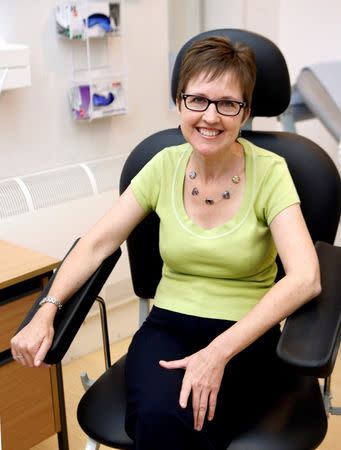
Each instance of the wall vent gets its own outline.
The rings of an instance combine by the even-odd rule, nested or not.
[[[125,162],[126,156],[120,156],[114,159],[110,158],[101,160],[92,161],[84,164],[89,168],[93,175],[96,181],[98,192],[104,191],[119,187],[119,182],[120,176],[124,162]]]
[[[93,194],[93,190],[89,178],[85,172],[81,167],[70,167],[59,170],[40,173],[22,177],[22,180],[26,186],[32,199],[33,209],[45,208],[50,206]]]
[[[4,219],[8,217],[23,214],[29,212],[29,207],[22,189],[18,183],[15,179],[11,179],[6,181],[0,182],[0,219]]]
[[[114,189],[118,189],[120,173],[127,155],[120,155],[120,156],[85,162],[57,169],[34,173],[11,179],[0,181],[0,219],[4,219],[11,216],[28,213],[32,210],[49,207],[72,200],[93,195],[102,192]]]

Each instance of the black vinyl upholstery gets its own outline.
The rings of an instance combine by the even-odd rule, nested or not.
[[[77,415],[78,420],[84,432],[98,442],[110,447],[114,447],[125,450],[133,450],[133,442],[126,434],[124,426],[126,405],[124,371],[126,357],[123,356],[92,385],[82,398],[78,406]]]
[[[277,352],[281,359],[285,361],[301,373],[321,378],[326,378],[331,374],[334,367],[341,338],[341,298],[340,289],[341,283],[340,279],[341,269],[341,247],[335,247],[319,240],[316,245],[321,269],[321,277],[322,293],[297,311],[287,320],[278,345]],[[301,338],[303,333],[305,337]]]
[[[107,258],[90,278],[68,301],[63,307],[62,311],[58,311],[54,321],[55,333],[53,342],[44,360],[48,364],[54,364],[61,361],[72,342],[96,298],[113,269],[122,253],[120,247],[119,249]],[[18,331],[28,324],[39,307],[39,303],[48,293],[58,271],[67,256],[65,256],[63,260],[46,285],[19,327]],[[69,253],[77,243],[79,239],[77,239],[68,252]]]
[[[302,202],[302,209],[309,229],[316,246],[321,266],[322,282],[322,292],[320,296],[293,314],[286,322],[278,348],[278,355],[293,369],[290,387],[284,389],[279,398],[274,399],[272,407],[263,418],[231,443],[228,450],[310,450],[316,448],[324,438],[327,428],[327,419],[317,376],[329,376],[333,369],[340,341],[341,299],[341,248],[333,246],[341,211],[341,186],[339,174],[330,158],[318,145],[303,137],[291,133],[259,131],[244,131],[242,136],[258,145],[285,157]],[[125,450],[133,450],[133,444],[124,431],[125,399],[124,392],[124,356],[99,378],[85,393],[78,406],[78,420],[84,432],[93,439],[110,447]],[[225,35],[236,41],[242,41],[254,49],[258,66],[256,87],[253,98],[252,116],[277,116],[285,110],[290,100],[290,82],[285,61],[280,51],[271,41],[257,34],[241,30],[224,30],[205,32],[192,39],[196,39],[210,35]],[[159,223],[156,214],[150,214],[129,236],[127,243],[133,285],[136,295],[143,298],[153,298],[161,273],[162,263],[158,248],[158,236]],[[129,156],[123,169],[120,182],[120,192],[124,191],[134,176],[154,155],[165,147],[180,144],[185,141],[179,129],[174,128],[158,132],[148,137],[135,148]],[[69,322],[68,309],[64,308],[55,329],[57,349],[49,351],[46,361],[55,362],[64,354],[63,340],[69,331],[61,324]],[[119,251],[96,272],[100,287],[104,278],[119,256]],[[180,51],[175,64],[172,82],[172,95],[175,96],[179,66],[183,54],[189,43]],[[75,304],[81,305],[84,295],[76,293]],[[80,317],[84,319],[84,308],[80,307]],[[245,408],[257,408],[257,405],[245,405]]]
[[[327,420],[318,382],[315,378],[297,375],[294,374],[290,390],[283,391],[281,397],[277,399],[273,408],[269,410],[267,415],[250,429],[231,443],[228,450],[299,450],[317,448],[327,430]],[[78,406],[78,420],[84,432],[105,445],[125,450],[132,450],[134,445],[124,430],[124,424],[126,403],[123,395],[124,389],[124,367],[125,357],[123,357],[98,379],[96,383],[85,393]],[[245,405],[246,408],[254,408],[256,405]]]

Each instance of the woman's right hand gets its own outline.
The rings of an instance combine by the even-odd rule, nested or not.
[[[18,333],[11,339],[11,350],[14,360],[23,365],[29,367],[45,367],[49,366],[43,362],[46,355],[52,343],[54,334],[53,322],[56,311],[55,305],[49,304],[45,304],[39,309],[28,324]]]

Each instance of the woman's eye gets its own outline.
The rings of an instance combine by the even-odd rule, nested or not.
[[[207,100],[203,97],[192,97],[191,99],[191,103],[194,104],[200,105],[202,104],[206,104]]]
[[[234,108],[236,106],[234,101],[228,100],[221,100],[220,102],[220,106],[223,108]]]

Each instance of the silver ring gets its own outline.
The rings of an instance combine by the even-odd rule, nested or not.
[[[15,359],[19,360],[24,358],[25,357],[21,354],[17,354],[19,355],[16,355],[14,359]]]

